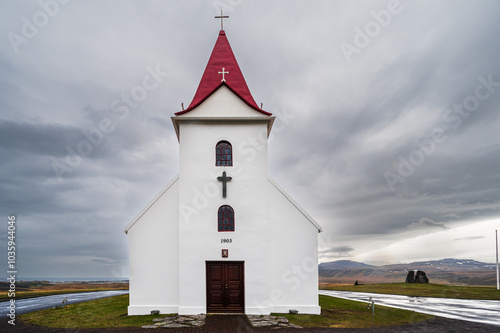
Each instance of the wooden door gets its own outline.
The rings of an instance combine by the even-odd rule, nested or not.
[[[244,262],[234,262],[222,261],[210,262],[206,261],[206,268],[207,294],[207,312],[231,312],[244,313]]]

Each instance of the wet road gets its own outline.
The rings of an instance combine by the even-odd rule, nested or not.
[[[62,305],[62,300],[67,297],[68,304],[77,303],[96,299],[126,294],[130,291],[126,290],[112,290],[110,291],[102,291],[92,292],[76,293],[44,296],[26,299],[20,299],[15,301],[15,314],[18,315],[30,312],[54,307]],[[5,318],[11,309],[9,309],[10,301],[0,302],[0,318]]]
[[[352,300],[364,302],[368,303],[371,296],[375,303],[375,313],[378,305],[392,307],[454,319],[464,320],[468,321],[496,325],[500,325],[500,301],[480,300],[473,300],[442,298],[419,297],[355,292],[319,290],[319,294]]]

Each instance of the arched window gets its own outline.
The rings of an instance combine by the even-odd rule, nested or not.
[[[219,232],[230,231],[234,231],[235,227],[234,222],[234,212],[233,208],[227,205],[224,205],[219,208],[218,213],[218,230]]]
[[[231,166],[233,165],[232,156],[232,147],[230,143],[226,141],[221,141],[217,143],[216,148],[216,166]]]

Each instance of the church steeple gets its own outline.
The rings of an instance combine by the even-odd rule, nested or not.
[[[184,114],[195,108],[223,85],[225,85],[247,104],[252,108],[266,115],[271,115],[271,113],[266,112],[259,108],[252,96],[228,41],[225,31],[221,30],[218,37],[199,85],[194,97],[188,108],[186,110],[175,113],[176,116]]]

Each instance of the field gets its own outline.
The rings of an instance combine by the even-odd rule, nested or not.
[[[128,327],[138,327],[152,324],[152,318],[158,318],[165,317],[165,315],[127,316],[128,294],[89,301],[65,306],[63,310],[61,307],[53,309],[48,309],[25,314],[19,316],[22,321],[46,327],[63,328],[81,328]]]
[[[438,260],[421,262],[415,262],[404,264],[395,264],[379,266],[374,266],[359,262],[347,260],[339,260],[319,264],[319,279],[320,283],[344,284],[354,284],[355,280],[365,284],[400,283],[405,281],[408,271],[413,270],[421,270],[425,272],[431,283],[451,285],[488,286],[496,286],[496,272],[494,264],[486,263],[473,260],[451,259]]]
[[[124,290],[128,289],[128,283],[113,283],[105,282],[101,283],[91,282],[82,282],[60,283],[55,284],[44,281],[28,281],[26,282],[20,281],[16,283],[15,299],[19,299],[43,296],[61,294],[80,292],[102,291],[107,290]],[[0,301],[8,301],[9,299],[8,294],[9,286],[8,282],[0,282]]]
[[[370,284],[354,286],[355,285],[340,285],[336,284],[320,283],[320,289],[329,290],[367,292],[374,293],[391,294],[412,296],[433,297],[447,298],[470,299],[495,300],[500,300],[500,291],[496,290],[496,287],[483,287],[461,286],[455,286],[435,284],[415,284],[399,283],[377,284]]]
[[[368,308],[366,303],[358,302],[326,296],[319,295],[320,306],[322,307],[321,316],[313,315],[307,315],[279,314],[288,318],[290,322],[303,327],[320,327],[343,328],[364,328],[386,326],[395,326],[408,324],[425,320],[432,318],[432,316],[409,311],[381,306],[377,306],[374,317],[372,317],[372,311]]]
[[[70,305],[64,308],[48,309],[19,316],[21,320],[34,324],[48,327],[79,328],[126,327],[138,327],[151,324],[153,318],[166,317],[162,315],[127,316],[128,294]],[[292,323],[305,327],[339,327],[352,328],[403,325],[432,318],[432,316],[380,306],[376,308],[374,321],[371,311],[367,308],[367,304],[325,296],[319,296],[319,301],[322,308],[322,316],[284,314]],[[471,287],[430,284],[416,284],[394,283],[396,284],[350,285],[320,284],[320,289],[399,294],[411,296],[460,298],[473,299],[500,300],[500,292],[493,287]],[[113,289],[113,286],[123,289],[129,288],[127,284],[78,284],[55,285],[33,288],[33,291],[24,291],[28,294],[37,294]]]
[[[69,305],[64,308],[50,309],[35,312],[19,316],[25,322],[48,327],[61,328],[92,328],[115,327],[138,327],[153,324],[152,319],[166,317],[162,315],[127,316],[128,294],[113,297]],[[322,316],[308,315],[285,315],[291,322],[304,327],[369,327],[401,325],[432,318],[432,316],[420,314],[414,312],[377,306],[374,321],[371,312],[365,303],[351,301],[325,296],[320,296],[320,303],[322,310]]]

